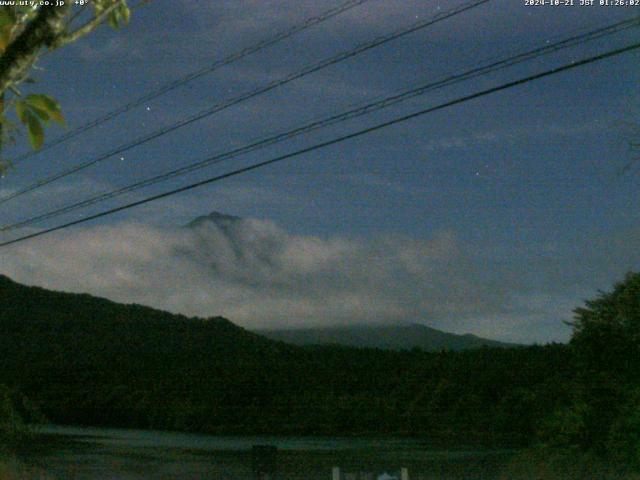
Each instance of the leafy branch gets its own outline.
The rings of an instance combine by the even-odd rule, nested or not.
[[[52,121],[64,125],[64,120],[59,103],[51,97],[41,93],[29,94],[23,98],[18,88],[22,83],[35,83],[29,74],[34,69],[39,58],[46,53],[75,42],[91,33],[104,23],[108,23],[113,29],[119,29],[129,23],[131,12],[126,0],[93,0],[75,8],[71,6],[71,0],[57,6],[43,5],[26,6],[20,5],[0,6],[0,152],[3,145],[14,140],[14,134],[19,127],[7,117],[11,104],[15,104],[15,112],[20,125],[25,126],[30,143],[34,149],[40,149],[44,141],[44,128]],[[79,17],[85,20],[79,27],[72,26]],[[8,166],[8,162],[0,160],[0,171]],[[91,10],[84,8],[88,3],[92,6]]]

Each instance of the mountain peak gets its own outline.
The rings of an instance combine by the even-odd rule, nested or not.
[[[230,215],[220,212],[216,211],[212,211],[211,213],[197,217],[185,226],[192,228],[197,227],[201,225],[209,223],[213,223],[219,226],[229,226],[238,222],[242,220],[242,218],[237,216]]]

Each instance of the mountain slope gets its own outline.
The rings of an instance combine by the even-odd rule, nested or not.
[[[208,432],[222,434],[345,435],[353,434],[382,435],[406,434],[482,441],[527,441],[541,414],[556,410],[570,371],[566,346],[483,349],[444,353],[359,349],[342,346],[300,347],[270,340],[245,330],[220,317],[208,319],[189,318],[137,305],[125,305],[84,294],[71,294],[24,286],[0,275],[0,383],[27,396],[53,423]]]
[[[13,281],[4,275],[0,275],[0,324],[3,329],[13,328],[20,332],[28,325],[33,326],[25,333],[53,335],[60,333],[66,329],[81,327],[84,333],[101,333],[109,336],[100,336],[99,341],[112,340],[124,344],[133,344],[138,339],[129,335],[141,327],[147,328],[144,341],[155,341],[154,335],[169,331],[178,336],[190,328],[194,328],[202,335],[200,339],[209,337],[216,340],[214,346],[237,349],[243,346],[249,346],[254,349],[274,348],[276,344],[244,329],[221,317],[207,319],[191,318],[135,304],[122,304],[87,294],[66,293],[22,285]],[[196,338],[192,338],[198,341],[183,345],[191,350],[199,347],[202,342]],[[39,332],[35,327],[47,325],[47,328]],[[135,322],[135,328],[127,328],[127,324]]]
[[[395,350],[408,350],[414,348],[419,348],[426,351],[435,351],[448,350],[457,351],[482,347],[510,347],[514,345],[486,339],[469,334],[459,335],[445,332],[419,324],[389,326],[364,325],[337,327],[323,327],[304,329],[274,330],[259,330],[255,332],[268,338],[281,341],[295,345],[314,345],[327,344]]]
[[[212,425],[200,427],[215,431],[218,423],[233,424],[234,409],[263,396],[263,387],[270,374],[269,368],[277,375],[290,356],[296,354],[297,348],[269,340],[247,331],[220,317],[208,319],[189,318],[138,305],[126,305],[85,294],[71,294],[24,286],[0,275],[0,382],[18,388],[35,402],[44,406],[45,414],[54,421],[68,423],[138,426],[162,425],[180,429],[195,429],[192,409],[205,401],[220,405],[219,415],[211,418]]]

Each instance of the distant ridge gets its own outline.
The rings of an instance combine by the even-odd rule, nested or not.
[[[256,330],[259,334],[271,339],[281,341],[295,345],[321,345],[330,344],[366,348],[376,348],[388,350],[407,350],[415,348],[419,348],[425,351],[437,351],[446,350],[457,351],[484,347],[512,347],[516,345],[487,339],[470,334],[461,335],[445,332],[420,324],[407,324],[405,325],[366,325],[323,327],[300,329]]]

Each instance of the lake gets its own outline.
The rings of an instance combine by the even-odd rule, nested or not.
[[[252,445],[272,445],[277,447],[276,460],[279,480],[330,480],[333,466],[341,467],[342,472],[352,474],[343,478],[375,478],[383,472],[395,473],[402,467],[408,468],[411,480],[439,479],[444,480],[481,479],[494,479],[514,452],[503,450],[456,449],[450,450],[436,449],[421,441],[404,439],[281,437],[233,437],[136,430],[87,428],[48,426],[39,429],[43,435],[19,455],[19,460],[29,468],[46,474],[47,478],[70,480],[101,480],[180,479],[191,480],[214,479],[253,480],[253,462]],[[352,476],[359,472],[368,472],[370,476]]]

